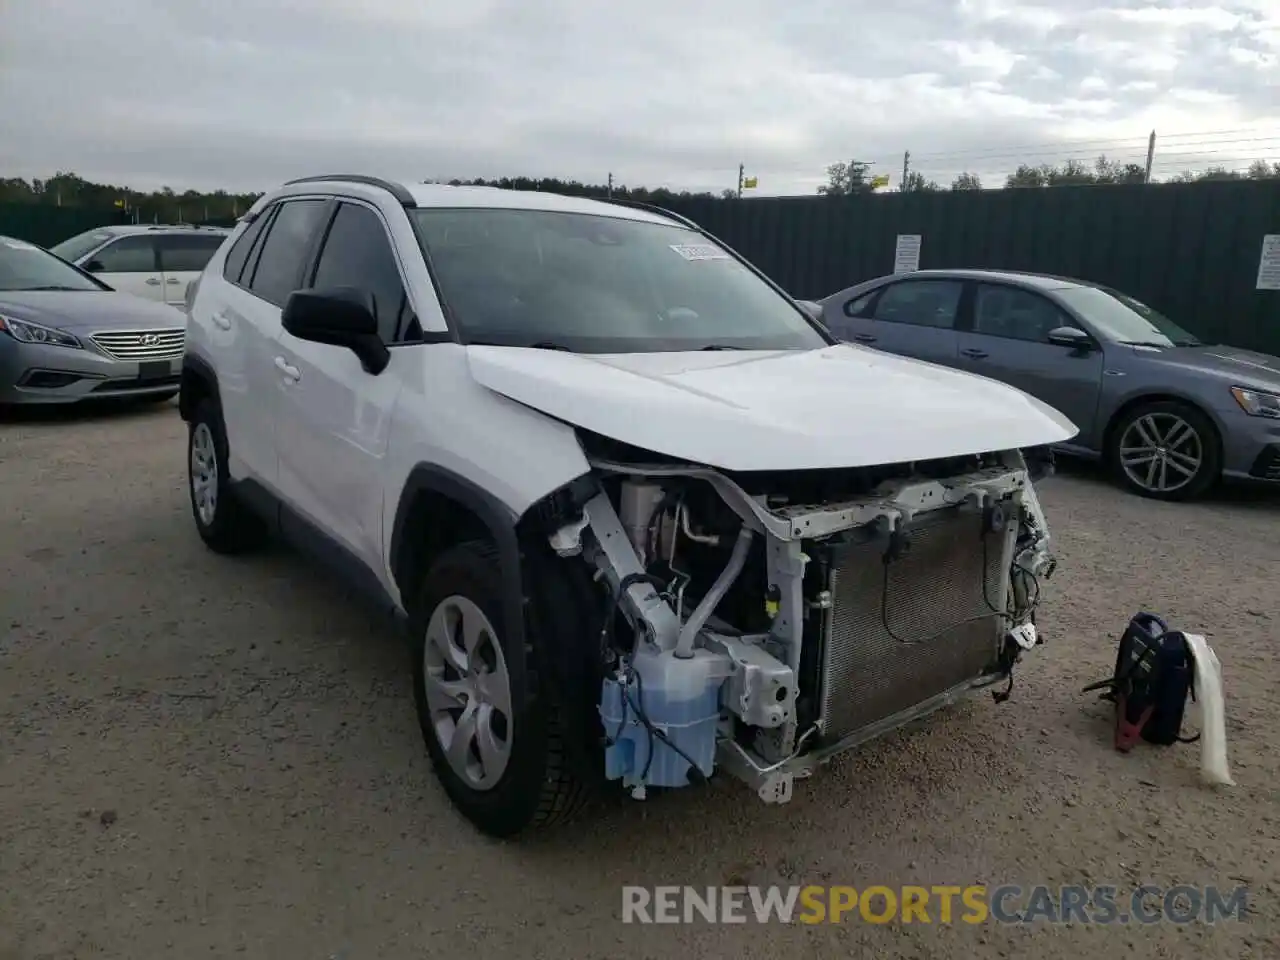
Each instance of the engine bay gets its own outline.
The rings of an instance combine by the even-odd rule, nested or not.
[[[670,788],[703,781],[719,766],[747,781],[766,802],[786,802],[796,777],[808,776],[820,762],[972,691],[1008,679],[1021,654],[1039,642],[1033,619],[1042,581],[1054,572],[1048,532],[1031,480],[1040,461],[1009,451],[927,462],[850,469],[737,474],[665,459],[589,435],[582,442],[599,485],[577,519],[558,528],[549,540],[559,555],[584,557],[613,600],[599,639],[603,673],[599,709],[606,736],[605,773],[643,799],[649,786]]]

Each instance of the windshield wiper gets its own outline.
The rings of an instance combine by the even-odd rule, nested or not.
[[[1175,346],[1182,347],[1197,347],[1208,346],[1211,344],[1195,339],[1184,339],[1174,341]]]
[[[62,285],[43,285],[21,288],[8,288],[12,292],[51,291],[83,292],[83,288],[78,288]]]
[[[491,338],[478,338],[468,339],[467,343],[478,346],[495,346],[534,349],[554,350],[566,352],[574,352],[568,347],[552,340],[543,340],[531,343],[524,343],[514,338],[510,339],[503,337],[495,337]]]
[[[1167,348],[1174,344],[1169,341],[1163,342],[1128,340],[1121,340],[1120,343],[1124,345],[1141,346],[1159,348]]]
[[[699,348],[700,351],[736,351],[746,349],[738,346],[723,344],[709,344]]]

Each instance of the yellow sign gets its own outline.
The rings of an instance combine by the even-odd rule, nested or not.
[[[872,178],[871,183],[872,188],[874,189],[888,186],[890,182],[890,177],[886,174],[878,175]]]
[[[122,199],[117,199],[114,204],[117,207],[123,209],[125,205],[125,201]]]
[[[742,182],[742,187],[745,189],[750,189],[758,187],[758,177],[745,177]]]

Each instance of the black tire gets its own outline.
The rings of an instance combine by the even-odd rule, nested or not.
[[[220,554],[240,554],[259,547],[267,538],[266,524],[237,498],[231,487],[227,470],[228,445],[219,405],[213,399],[203,399],[197,406],[189,423],[188,442],[188,488],[193,517],[200,537],[209,548]],[[211,436],[215,457],[213,476],[216,481],[216,498],[211,517],[206,519],[197,503],[196,481],[197,473],[192,455],[193,449],[203,429]]]
[[[1107,457],[1112,474],[1122,487],[1143,497],[1168,501],[1189,501],[1203,496],[1220,480],[1222,468],[1221,441],[1215,426],[1205,414],[1190,404],[1172,400],[1157,400],[1139,404],[1128,410],[1115,423],[1109,433]],[[1199,465],[1191,477],[1174,489],[1156,489],[1136,480],[1125,467],[1121,457],[1122,444],[1134,425],[1145,418],[1153,418],[1157,424],[1171,424],[1176,417],[1194,432],[1193,446],[1199,452]],[[1180,441],[1175,445],[1178,450],[1186,451],[1188,441]]]
[[[505,625],[505,610],[501,591],[502,571],[496,549],[485,541],[471,541],[451,547],[432,564],[418,594],[411,619],[414,692],[420,726],[435,774],[456,808],[483,833],[502,840],[530,830],[557,825],[571,820],[585,807],[593,794],[571,770],[566,751],[566,736],[554,694],[536,667],[536,644],[531,636],[521,649],[515,649]],[[513,716],[506,719],[510,748],[509,761],[495,784],[486,789],[476,789],[454,771],[433,725],[427,700],[425,655],[427,626],[440,603],[457,595],[473,602],[490,622],[501,650],[510,682],[510,697]]]

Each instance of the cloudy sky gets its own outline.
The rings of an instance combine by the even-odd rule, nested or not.
[[[916,170],[945,183],[966,168],[993,182],[1022,161],[1037,163],[1108,154],[1120,160],[1145,160],[1147,133],[1157,129],[1156,176],[1216,163],[1241,168],[1256,157],[1280,160],[1280,0],[893,0],[646,0],[633,4],[580,0],[0,0],[0,176],[40,176],[59,170],[138,187],[262,189],[294,175],[357,170],[414,179],[528,174],[657,186],[715,190],[735,186],[739,161],[760,178],[760,193],[811,193],[832,160],[863,159],[897,180],[908,148]]]

